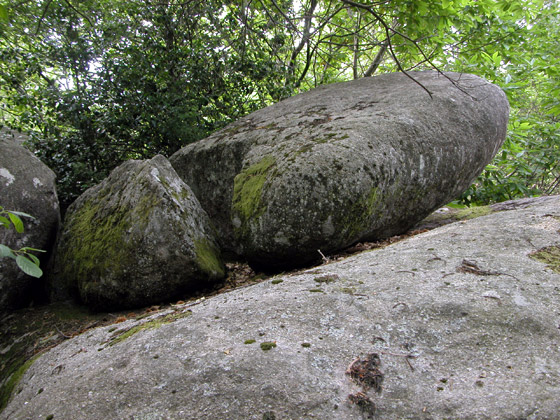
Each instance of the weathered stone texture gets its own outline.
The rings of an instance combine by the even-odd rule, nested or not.
[[[28,150],[23,147],[22,142],[28,137],[5,128],[0,131],[0,205],[7,210],[24,212],[34,217],[34,219],[22,217],[24,224],[24,233],[20,234],[13,229],[0,228],[0,243],[17,250],[23,247],[29,247],[49,251],[46,253],[36,254],[41,260],[41,266],[44,267],[50,256],[60,222],[60,213],[55,184],[55,174]],[[13,259],[0,259],[0,312],[24,306],[33,300],[44,299],[44,280],[25,275],[17,266]]]
[[[370,416],[374,406],[376,420],[427,419],[481,420],[486,419],[556,419],[560,410],[560,290],[560,275],[534,256],[536,251],[559,245],[560,197],[550,197],[521,207],[438,228],[381,249],[377,249],[305,271],[272,278],[268,281],[174,308],[149,318],[97,329],[67,341],[41,356],[26,372],[6,410],[0,416],[1,420],[43,419],[50,415],[55,419],[156,419],[239,420],[288,419],[361,420]]]
[[[296,96],[249,115],[200,142],[187,146],[171,157],[170,161],[179,174],[191,187],[218,228],[222,245],[264,267],[283,266],[305,263],[319,257],[318,249],[328,253],[358,241],[378,239],[405,231],[436,208],[450,201],[467,188],[498,150],[505,137],[509,108],[505,94],[497,87],[475,76],[455,74],[440,75],[434,72],[420,72],[411,74],[431,92],[431,96],[417,84],[402,74],[390,74],[322,87]]]
[[[225,271],[214,237],[214,231],[208,218],[189,188],[177,175],[167,160],[159,155],[148,161],[128,161],[114,170],[106,180],[82,194],[68,209],[56,256],[54,293],[74,288],[85,303],[96,309],[107,309],[137,307],[161,302],[191,290],[204,288],[223,278]]]

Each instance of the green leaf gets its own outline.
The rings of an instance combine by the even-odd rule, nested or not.
[[[4,226],[4,227],[8,228],[10,227],[10,223],[9,219],[3,216],[0,216],[0,225]]]
[[[28,253],[26,255],[34,264],[38,266],[40,265],[40,261],[39,258],[32,254]]]
[[[498,52],[495,52],[492,56],[492,62],[493,62],[495,66],[500,66],[501,64],[502,59]]]
[[[7,9],[4,5],[0,5],[0,21],[4,21],[4,22],[8,21],[8,13]]]
[[[37,278],[41,277],[43,273],[39,266],[27,257],[23,255],[18,255],[16,258],[16,262],[20,269],[25,273],[33,277]]]
[[[16,257],[12,250],[8,246],[1,244],[0,245],[0,258],[9,257],[9,258],[13,258],[15,259]]]
[[[35,219],[32,215],[22,212],[18,211],[14,211],[10,210],[8,212],[17,216],[26,217],[33,219]]]
[[[25,248],[21,248],[20,251],[25,252],[27,252],[26,253],[30,251],[39,252],[48,252],[45,250],[39,249],[28,247],[23,247]]]
[[[18,233],[23,233],[24,229],[24,226],[22,220],[15,214],[11,212],[9,212],[8,215],[15,228]]]

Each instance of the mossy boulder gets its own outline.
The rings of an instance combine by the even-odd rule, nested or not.
[[[116,309],[145,306],[176,297],[193,290],[204,288],[224,278],[225,271],[215,239],[212,224],[189,187],[179,178],[167,160],[159,155],[148,161],[131,160],[118,167],[100,184],[88,190],[69,207],[64,224],[55,261],[53,292],[55,296],[63,296],[66,290],[76,294],[89,306],[95,309]]]
[[[55,183],[55,174],[26,148],[22,144],[28,137],[24,135],[4,128],[0,132],[0,205],[7,210],[23,212],[33,216],[33,219],[22,217],[24,224],[24,233],[17,233],[15,229],[5,229],[0,227],[0,243],[15,249],[29,247],[48,251],[37,255],[41,260],[41,267],[44,269],[49,258],[56,239],[56,235],[60,224],[60,212]],[[13,259],[0,257],[0,313],[26,306],[32,301],[45,299],[44,280],[28,276],[20,270]]]
[[[189,184],[217,226],[224,247],[246,257],[255,264],[268,268],[303,264],[320,257],[319,249],[324,253],[336,251],[358,241],[380,239],[403,232],[466,189],[496,153],[505,138],[509,107],[505,94],[497,87],[475,76],[453,73],[419,72],[410,74],[431,93],[403,74],[389,74],[321,87],[296,96],[251,114],[202,141],[185,147],[169,159],[179,175]]]

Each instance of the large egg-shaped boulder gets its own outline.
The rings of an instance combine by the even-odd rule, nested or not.
[[[293,97],[251,114],[198,143],[187,146],[171,157],[170,161],[181,177],[189,184],[220,231],[222,244],[260,266],[271,268],[307,263],[323,253],[335,251],[358,241],[379,239],[405,231],[438,207],[450,201],[467,188],[497,152],[505,138],[509,107],[505,94],[501,89],[474,75],[448,73],[429,72],[397,73],[324,86]]]

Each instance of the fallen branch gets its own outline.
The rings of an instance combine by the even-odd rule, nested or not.
[[[58,326],[55,325],[55,327],[58,332],[63,338],[68,339],[72,338],[72,336],[69,336],[63,333],[58,327]]]
[[[325,264],[330,262],[331,260],[322,253],[320,249],[317,250],[320,255],[321,255],[322,259]]]

